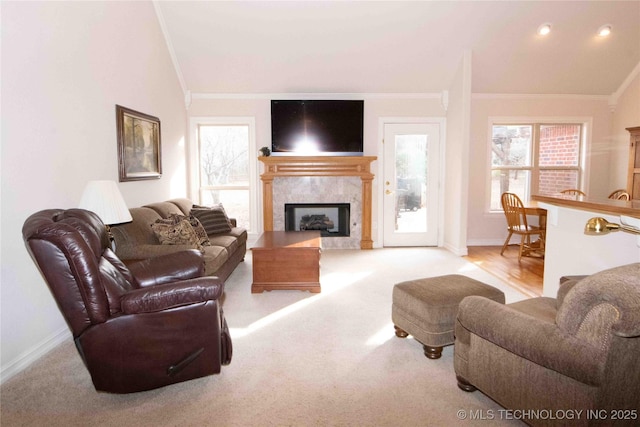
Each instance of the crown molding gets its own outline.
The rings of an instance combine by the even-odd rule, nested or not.
[[[440,100],[442,97],[442,92],[437,93],[191,93],[191,99],[286,99],[342,99],[346,100],[355,99],[435,99]]]
[[[640,61],[623,82],[618,89],[614,93],[610,95],[609,100],[609,105],[612,112],[615,111],[616,106],[620,97],[626,90],[632,82],[640,73]]]
[[[512,99],[517,100],[540,99],[552,99],[583,100],[592,100],[607,101],[610,97],[607,95],[594,95],[572,94],[510,94],[502,93],[504,94],[490,93],[472,93],[472,99]]]
[[[166,23],[160,6],[160,1],[156,0],[152,1],[160,27],[172,62],[185,98],[185,104],[187,109],[189,108],[191,97],[182,73],[169,33],[166,27]]]
[[[443,102],[448,101],[448,91],[434,93],[206,93],[202,92],[198,93],[191,93],[191,99],[215,99],[219,100],[228,99],[344,99],[434,99]],[[607,95],[558,94],[515,94],[471,93],[472,99],[512,99],[516,100],[529,99],[558,99],[589,100],[606,101],[611,97]]]

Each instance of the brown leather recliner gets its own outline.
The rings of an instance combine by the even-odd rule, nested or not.
[[[120,261],[110,248],[110,241],[104,224],[95,213],[80,209],[39,211],[26,219],[22,232],[26,247],[48,285],[73,335],[77,349],[89,372],[96,390],[117,393],[126,393],[147,390],[220,372],[221,366],[231,362],[232,345],[224,315],[218,301],[225,285],[216,277],[202,277],[204,265],[200,251],[193,250],[142,261],[128,267]]]

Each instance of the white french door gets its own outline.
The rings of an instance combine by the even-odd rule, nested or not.
[[[438,242],[439,183],[440,149],[440,123],[384,123],[383,202],[383,247],[399,246],[437,246]]]

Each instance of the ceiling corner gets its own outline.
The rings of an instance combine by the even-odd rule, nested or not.
[[[166,23],[162,12],[161,5],[161,1],[157,0],[152,1],[155,10],[158,21],[170,56],[177,76],[178,80],[186,99],[188,95],[190,99],[190,93],[187,87],[176,55],[170,35],[166,27]]]

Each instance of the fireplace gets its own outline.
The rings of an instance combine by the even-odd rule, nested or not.
[[[326,248],[347,249],[369,249],[373,249],[372,230],[372,183],[374,176],[370,170],[370,163],[377,159],[375,156],[262,156],[257,159],[264,164],[264,171],[261,175],[263,202],[263,221],[264,231],[284,230],[284,203],[328,203],[338,200],[350,203],[352,216],[348,221],[350,236],[336,239],[325,239]]]
[[[326,237],[346,237],[350,236],[350,203],[286,203],[284,208],[285,228],[286,231],[307,231],[312,230],[321,232],[321,236]]]

